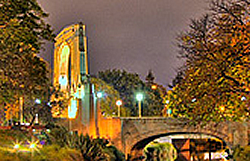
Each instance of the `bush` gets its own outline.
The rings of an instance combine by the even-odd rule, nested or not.
[[[66,128],[62,127],[53,128],[50,134],[50,139],[52,143],[57,145],[61,147],[65,147],[79,151],[81,154],[82,159],[85,161],[121,161],[125,160],[124,155],[123,153],[119,151],[116,147],[112,146],[107,146],[109,142],[105,139],[98,138],[94,139],[87,135],[80,134],[80,135],[73,133],[73,134],[69,132]]]
[[[153,142],[155,143],[150,143],[150,144],[146,146],[144,152],[146,156],[146,160],[151,160],[153,158],[157,157],[157,159],[161,159],[165,161],[173,161],[175,160],[177,156],[177,152],[173,145],[169,143],[163,143]]]
[[[82,135],[84,134],[78,135],[73,133],[72,135],[66,128],[63,127],[53,128],[50,134],[50,136],[52,144],[55,144],[61,147],[65,147],[78,150],[81,154],[83,160],[90,161],[99,161],[103,160],[104,161],[109,160],[109,155],[106,153],[105,152],[102,146],[99,141],[96,140],[89,137],[91,136],[87,135]]]
[[[67,147],[61,147],[57,145],[48,145],[46,146],[45,146],[36,153],[33,159],[33,161],[82,161],[81,155],[79,151],[75,149],[65,148]]]
[[[238,146],[235,148],[234,149],[233,157],[235,161],[250,161],[250,146],[240,147],[242,146]]]

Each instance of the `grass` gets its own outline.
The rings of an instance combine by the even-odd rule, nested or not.
[[[17,130],[0,130],[0,144],[2,147],[10,145],[16,142],[18,142],[28,140],[31,138],[29,134],[28,133],[28,132]]]

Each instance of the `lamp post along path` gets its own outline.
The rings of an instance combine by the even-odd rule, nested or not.
[[[137,102],[140,104],[138,104],[139,108],[139,117],[141,118],[142,117],[141,112],[141,101]]]
[[[23,102],[23,97],[20,97],[19,100],[20,111],[19,112],[20,118],[19,116],[20,120],[20,121],[21,126],[23,123],[23,104],[24,100]]]
[[[117,100],[116,103],[116,104],[118,107],[118,117],[122,116],[121,115],[121,111],[120,106],[122,105],[122,101],[121,100]]]
[[[139,115],[139,118],[143,117],[142,116],[142,111],[141,102],[143,98],[143,94],[142,93],[138,93],[136,96],[136,98],[138,101],[138,105],[139,113],[138,111]]]

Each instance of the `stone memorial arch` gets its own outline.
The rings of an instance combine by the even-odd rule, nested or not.
[[[94,134],[96,129],[94,121],[97,115],[96,110],[96,100],[93,86],[90,82],[89,77],[88,55],[87,44],[87,39],[85,29],[85,25],[78,23],[66,27],[62,29],[55,39],[54,50],[54,57],[53,86],[59,86],[61,91],[65,92],[70,99],[67,112],[66,118],[71,120],[70,121],[71,130],[76,130],[81,132]]]

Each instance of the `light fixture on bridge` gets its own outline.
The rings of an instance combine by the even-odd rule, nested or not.
[[[142,117],[142,113],[141,102],[143,99],[143,94],[141,93],[137,93],[136,98],[138,101],[139,113],[139,117]]]

